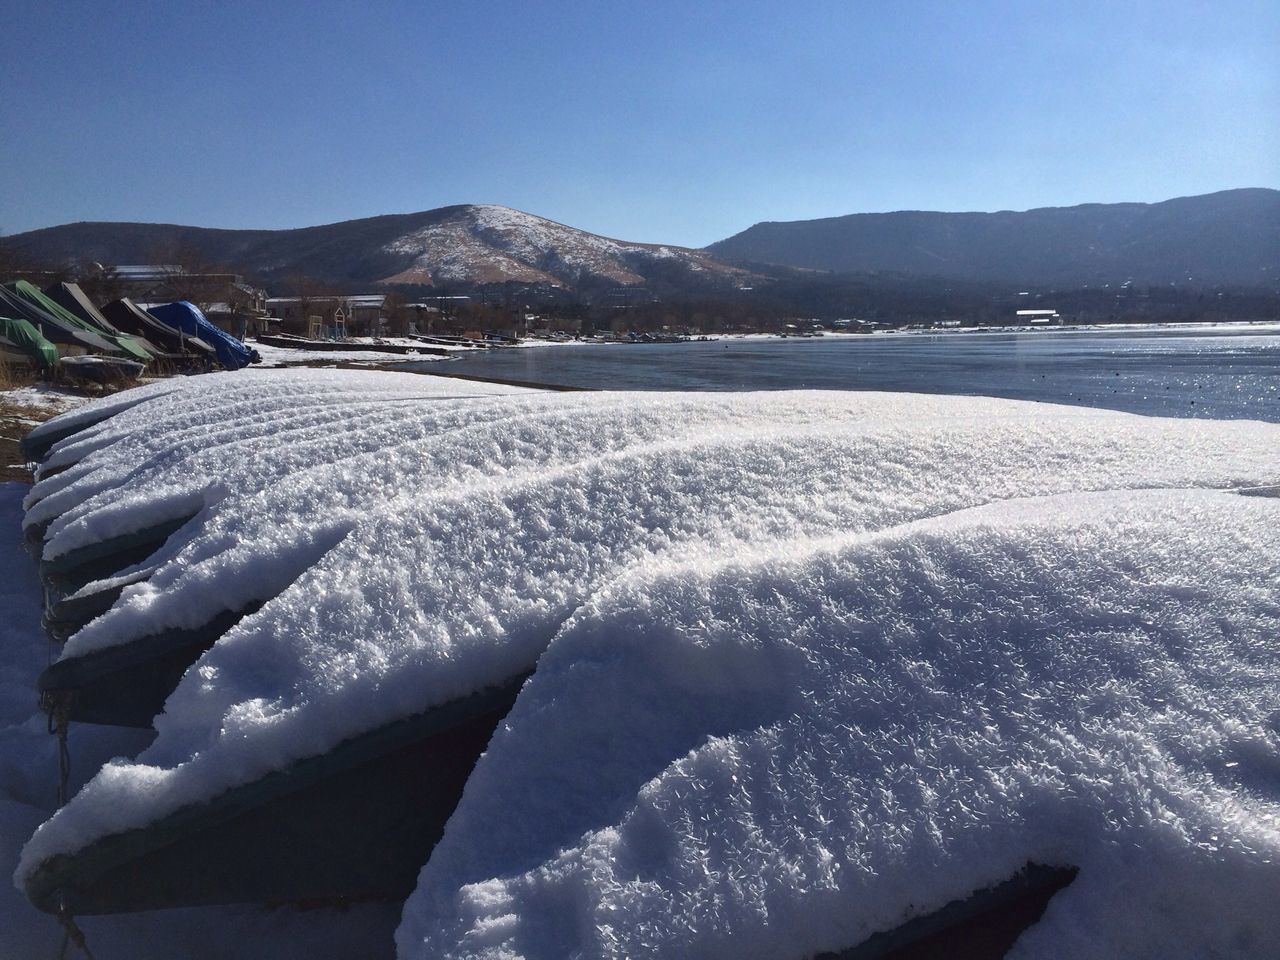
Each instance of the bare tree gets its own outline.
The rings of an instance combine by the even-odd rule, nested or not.
[[[298,299],[296,305],[282,311],[283,328],[290,333],[305,335],[309,332],[308,321],[309,316],[320,316],[326,324],[331,323],[335,312],[340,302],[340,290],[335,286],[305,274],[291,274],[283,283],[284,292]]]
[[[409,322],[413,317],[413,313],[408,307],[404,297],[393,289],[385,295],[382,307],[382,315],[387,321],[387,333],[392,336],[405,336],[409,330]]]
[[[105,264],[85,259],[78,262],[75,274],[77,282],[88,297],[96,303],[103,304],[121,298],[125,292],[124,285],[115,265]]]
[[[0,232],[0,282],[8,282],[18,279],[27,279],[41,286],[70,278],[70,271],[66,265],[57,265],[32,252],[29,245],[15,241],[12,237],[6,238]]]

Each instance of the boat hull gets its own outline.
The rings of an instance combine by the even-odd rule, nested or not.
[[[417,875],[441,836],[476,761],[517,695],[523,676],[501,687],[489,688],[349,741],[324,756],[311,758],[173,814],[147,828],[105,837],[73,855],[57,855],[42,863],[27,881],[26,891],[37,908],[55,913],[63,903],[73,915],[99,914],[230,903],[349,903],[371,900],[402,900],[414,889]]]

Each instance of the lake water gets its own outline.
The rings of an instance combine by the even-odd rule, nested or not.
[[[1105,407],[1146,414],[1188,417],[1243,418],[1280,422],[1280,326],[1184,330],[1048,332],[1009,334],[966,333],[848,336],[809,339],[735,338],[676,344],[569,345],[491,350],[450,362],[411,365],[425,371],[566,387],[651,390],[824,389],[880,390],[993,396]]]

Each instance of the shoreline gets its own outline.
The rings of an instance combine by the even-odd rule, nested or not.
[[[1044,327],[966,327],[884,330],[867,333],[825,331],[820,335],[803,335],[767,333],[731,333],[712,336],[707,340],[664,342],[586,339],[555,340],[529,339],[504,349],[511,350],[575,347],[616,347],[693,346],[715,342],[753,344],[787,340],[802,343],[880,342],[916,338],[956,337],[979,338],[1057,335],[1157,334],[1164,335],[1227,335],[1280,332],[1280,320],[1190,323],[1112,324],[1078,324]],[[447,356],[408,355],[391,353],[293,350],[259,345],[255,339],[254,345],[263,355],[264,362],[258,369],[297,367],[330,367],[348,369],[404,370],[407,365],[446,364],[489,356],[488,351],[460,349]],[[451,372],[443,368],[438,371],[415,369],[410,372],[535,388],[559,390],[592,389]]]

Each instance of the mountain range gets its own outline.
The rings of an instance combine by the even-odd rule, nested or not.
[[[706,248],[722,258],[842,273],[885,271],[990,283],[1034,283],[1079,286],[1130,281],[1142,285],[1231,286],[1273,286],[1280,281],[1280,190],[1239,189],[1154,203],[1083,204],[1079,206],[985,213],[902,212],[861,214],[813,220],[761,223]]]
[[[1129,282],[1147,285],[1273,287],[1280,282],[1280,190],[1240,189],[1155,203],[1098,204],[990,213],[905,212],[861,214],[805,221],[760,223],[704,249],[614,240],[505,207],[471,204],[287,230],[228,230],[164,224],[80,222],[5,237],[2,243],[32,261],[57,264],[79,259],[111,264],[178,262],[234,270],[276,290],[306,277],[354,291],[388,283],[444,291],[513,284],[590,297],[621,288],[642,288],[658,296],[711,296],[781,281],[789,285],[836,276],[912,278],[1003,285],[1042,284],[1078,287]]]

